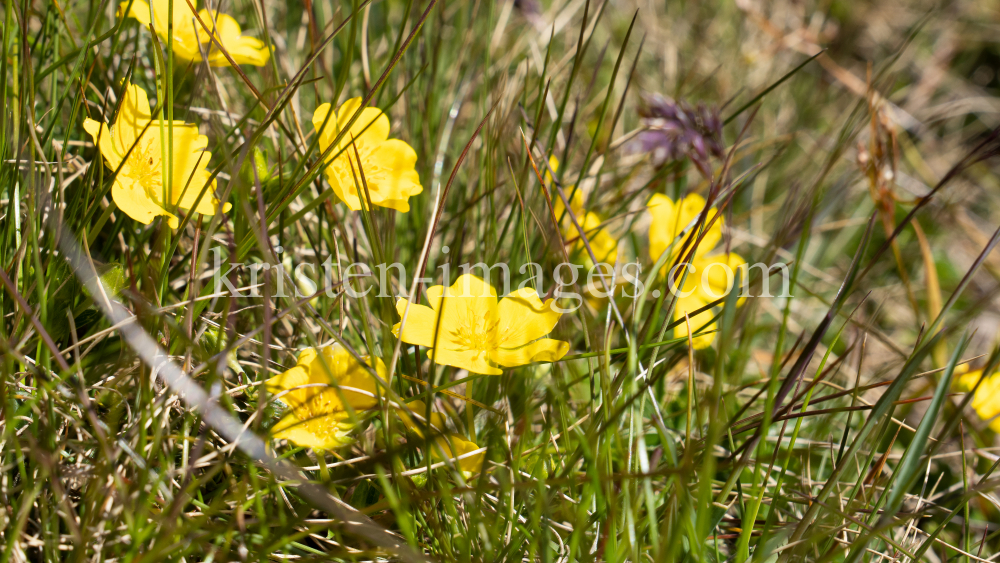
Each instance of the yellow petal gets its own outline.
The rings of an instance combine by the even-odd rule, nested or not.
[[[996,373],[983,378],[981,369],[967,372],[958,376],[955,381],[955,385],[962,390],[971,391],[980,383],[970,404],[981,419],[990,421],[989,426],[995,432],[1000,433],[1000,417],[996,416],[1000,413],[1000,374]],[[982,378],[982,383],[978,382]]]
[[[332,166],[327,168],[326,173],[327,178],[336,196],[352,210],[357,211],[362,209],[361,198],[363,195],[363,187],[359,190],[358,186],[353,183],[346,185],[340,181]]]
[[[195,33],[196,28],[200,28],[200,24],[196,22],[186,22],[182,29],[190,30],[184,35],[175,34],[173,44],[173,50],[175,59],[197,63],[202,63],[206,56],[202,50],[204,48],[211,66],[223,66],[228,65],[228,61],[224,65],[212,64],[213,59],[213,55],[208,44],[202,44],[198,43]]]
[[[340,200],[353,210],[359,210],[370,201],[371,205],[389,208],[402,212],[409,212],[408,198],[422,192],[419,176],[415,169],[416,153],[408,144],[399,140],[388,140],[389,118],[376,108],[361,108],[361,98],[353,98],[342,105],[333,117],[329,104],[319,105],[313,116],[313,124],[318,133],[319,148],[327,154],[328,165],[325,171],[331,187]],[[333,142],[347,126],[356,113],[359,117],[334,147]]]
[[[431,459],[439,460],[448,459],[462,471],[468,474],[481,472],[485,451],[471,454],[480,448],[474,443],[457,434],[449,433],[435,438],[435,445],[430,447]],[[419,437],[425,437],[422,429],[428,426],[423,419],[427,412],[425,402],[416,399],[406,405],[422,421],[418,424],[411,415],[400,408],[397,412],[407,428]],[[443,432],[445,428],[445,418],[440,412],[431,412],[429,426],[439,433]]]
[[[697,194],[690,194],[681,200],[680,205],[678,228],[682,229],[699,217],[706,205],[705,199]],[[721,215],[705,233],[698,247],[696,255],[702,255],[711,251],[721,239],[723,219]],[[717,212],[715,207],[709,209],[706,218],[706,222],[711,221]]]
[[[557,220],[560,221],[564,229],[573,229],[572,219],[567,216],[566,209],[562,199],[555,190],[552,174],[546,168],[544,177],[546,185],[552,190],[553,204],[553,209]],[[582,191],[578,189],[573,185],[563,187],[563,192],[566,196],[570,204],[570,208],[578,220],[584,215],[584,197]],[[553,154],[548,160],[550,168],[552,172],[558,172],[560,165],[558,158]]]
[[[110,128],[93,120],[85,120],[84,127],[98,143],[108,165],[119,171],[112,193],[115,203],[129,216],[147,225],[157,215],[165,216],[171,229],[179,225],[178,217],[167,210],[176,206],[186,210],[193,207],[200,191],[208,182],[209,175],[205,169],[211,154],[203,151],[207,144],[207,138],[198,134],[197,127],[178,121],[170,123],[152,119],[147,93],[134,84],[125,83],[122,98],[114,124]],[[171,183],[167,184],[161,160],[163,154],[161,133],[173,140],[172,155]],[[198,203],[197,210],[207,214],[214,213],[218,203],[212,194]]]
[[[145,0],[124,0],[119,6],[116,16],[119,19],[130,17],[135,19],[144,26],[148,26],[151,22],[150,17],[150,6]],[[127,14],[124,12],[128,10]]]
[[[214,215],[218,206],[218,200],[214,197],[215,180],[206,187],[212,174],[206,169],[212,154],[205,150],[208,140],[206,136],[200,135],[196,126],[186,124],[181,126],[173,125],[173,166],[172,179],[173,185],[169,193],[171,203],[185,210],[192,209],[197,201],[197,207],[193,210],[206,215]],[[170,135],[165,129],[164,134]],[[204,195],[200,194],[205,189]]]
[[[292,411],[279,421],[272,430],[272,436],[276,439],[285,439],[299,446],[322,450],[328,450],[338,448],[352,441],[346,436],[354,426],[335,415],[323,416],[302,420]]]
[[[176,216],[168,212],[148,196],[146,189],[129,177],[119,174],[116,178],[112,190],[112,197],[119,209],[134,220],[144,224],[149,224],[157,216],[161,215],[167,217],[168,223],[171,228],[176,228],[178,222]]]
[[[560,163],[559,159],[553,154],[548,159],[549,168],[551,168],[551,171],[557,173],[559,169]],[[550,183],[552,181],[552,177],[550,172],[546,169],[546,176],[545,174],[546,183]]]
[[[429,286],[425,291],[425,295],[431,307],[436,310],[440,309],[441,298],[446,290],[445,286],[441,285]]]
[[[552,308],[552,298],[543,303],[535,290],[529,287],[525,287],[512,292],[498,303],[500,347],[513,348],[521,346],[550,333],[562,315]]]
[[[482,279],[472,274],[463,274],[450,287],[432,286],[425,291],[435,315],[441,314],[441,332],[451,332],[460,327],[480,328],[497,324],[498,311],[496,290]]]
[[[713,301],[722,297],[732,290],[736,282],[736,275],[738,268],[746,262],[743,258],[734,253],[716,255],[706,258],[697,258],[691,262],[697,271],[688,274],[688,278],[697,284],[698,289],[706,300]]]
[[[973,370],[957,376],[955,380],[955,385],[966,391],[971,391],[975,386],[981,377],[983,370]]]
[[[465,474],[479,473],[482,469],[485,454],[485,450],[477,453],[470,453],[480,449],[479,446],[457,434],[451,434],[437,438],[436,444],[448,459],[453,463]],[[432,458],[441,459],[441,454],[437,448],[432,448]]]
[[[305,348],[299,352],[297,359],[297,365],[302,366],[308,369],[311,364],[315,361],[319,354],[318,350],[314,348]]]
[[[166,32],[172,16],[178,16],[182,13],[179,6],[175,6],[174,12],[170,14],[170,4],[169,0],[151,0],[150,3],[152,7],[154,29],[158,34]],[[184,10],[188,10],[187,6],[184,6]]]
[[[977,390],[972,402],[972,407],[982,419],[991,421],[991,428],[995,428],[996,420],[990,420],[1000,414],[1000,375],[993,374],[983,379]],[[971,386],[975,386],[975,381],[973,381]]]
[[[570,208],[579,222],[585,214],[585,197],[582,191],[574,186],[563,187],[563,193],[567,198],[570,204]],[[561,225],[565,232],[573,231],[575,236],[576,229],[566,210],[562,197],[553,190],[553,207],[556,219],[559,220]]]
[[[428,422],[425,418],[427,412],[425,403],[420,400],[415,400],[407,403],[407,408],[417,417],[416,419],[402,409],[397,409],[397,412],[407,428],[419,436],[423,437],[422,428],[428,426]],[[445,417],[440,413],[433,410],[430,414],[429,426],[441,433],[445,428]]]
[[[173,41],[172,45],[175,59],[179,59],[185,61],[202,62],[204,57],[202,49],[211,56],[211,45],[202,43],[203,38],[207,41],[208,37],[203,28],[202,23],[211,27],[213,23],[206,10],[199,12],[201,23],[184,0],[175,0],[173,30]],[[162,17],[162,22],[156,25],[157,33],[164,43],[167,39],[166,17]],[[168,8],[165,4],[161,10],[165,14]],[[178,6],[179,1],[182,6]]]
[[[154,135],[159,136],[158,131],[150,132],[157,124],[151,124],[151,110],[145,90],[129,82],[125,87],[121,104],[112,129],[112,133],[116,150],[124,157],[141,136],[144,140],[148,134],[150,141],[154,140]]]
[[[216,214],[221,202],[215,196],[216,180],[209,181],[210,173],[206,170],[195,170],[184,180],[188,185],[182,185],[177,188],[182,191],[183,196],[174,203],[180,208],[193,211],[209,216]],[[228,211],[231,205],[227,203],[222,206],[222,212]]]
[[[387,140],[390,127],[388,117],[377,108],[367,107],[362,110],[361,114],[341,140],[341,146],[347,146],[352,140],[364,142],[368,147],[376,147]],[[356,97],[345,102],[337,111],[337,131],[344,129],[360,107],[362,98]]]
[[[367,410],[378,405],[377,397],[380,388],[373,375],[344,348],[338,344],[324,348],[304,366],[309,370],[310,383],[318,383],[335,384],[341,388],[326,391],[334,394],[340,403],[340,396],[355,410]],[[387,383],[387,370],[381,360],[376,358],[373,366],[380,377]],[[362,356],[362,360],[372,366],[372,359],[368,356]]]
[[[296,365],[290,369],[265,381],[265,385],[269,393],[279,395],[278,400],[292,407],[305,403],[310,397],[316,393],[317,389],[302,386],[309,385],[309,371],[300,365]]]
[[[971,402],[972,409],[976,411],[977,415],[984,420],[990,420],[990,428],[995,432],[1000,433],[1000,417],[994,419],[1000,412],[1000,374],[993,374],[982,378],[983,370],[974,370],[958,376],[955,381],[956,386],[966,391],[972,391],[980,383]],[[983,382],[978,383],[981,377]]]
[[[190,124],[175,124],[171,127],[165,123],[163,134],[166,139],[172,138],[173,147],[172,153],[175,181],[186,181],[189,173],[197,167],[205,168],[212,153],[205,153],[208,142],[208,137],[200,134],[197,126]],[[203,158],[207,154],[209,158]]]
[[[660,194],[653,194],[648,204],[652,219],[649,229],[650,258],[655,261],[668,249],[678,236],[700,215],[706,204],[704,198],[697,194],[690,194],[676,204],[667,196]],[[720,217],[705,233],[697,249],[696,256],[701,256],[712,250],[722,237],[722,218]],[[683,246],[684,238],[673,245],[675,254]],[[710,221],[716,212],[716,208],[710,208],[706,220]],[[691,232],[697,238],[697,232],[693,228]]]
[[[487,375],[500,375],[504,372],[491,364],[490,359],[486,353],[475,350],[463,349],[449,349],[439,346],[439,347],[428,351],[427,354],[432,360],[441,365],[447,365],[467,370],[472,373]]]
[[[441,311],[443,327],[449,332],[461,329],[474,333],[490,333],[498,337],[498,312],[497,293],[491,285],[477,276],[470,274],[463,274],[454,283],[441,294],[438,307]]]
[[[655,261],[670,247],[679,232],[676,226],[675,213],[675,206],[670,198],[662,194],[654,194],[650,199],[647,205],[652,217],[649,229],[649,240],[650,260]]]
[[[301,386],[310,384],[309,371],[301,365],[297,365],[265,381],[265,385],[268,391],[273,394],[277,394],[296,390]]]
[[[219,42],[225,44],[224,40],[233,35],[233,31],[230,27],[235,26],[235,35],[239,37],[241,30],[239,25],[230,15],[213,10],[209,10],[204,8],[198,11],[200,22],[204,23],[204,26],[196,20],[196,25],[195,30],[199,43],[209,43],[208,48],[216,47],[212,41],[213,34]]]
[[[337,155],[345,145],[342,141],[336,148],[332,149],[327,157],[328,165],[325,171],[328,181],[336,196],[352,210],[356,211],[362,209],[361,201],[358,188],[353,181],[348,185],[343,184],[332,163],[335,158],[339,158],[345,155]],[[317,133],[320,151],[325,152],[330,148],[339,131],[339,127],[336,114],[331,114],[331,104],[325,103],[317,107],[312,118],[312,122]]]
[[[674,338],[687,337],[689,333],[687,324],[684,320],[685,313],[688,313],[691,330],[696,334],[692,339],[692,345],[694,349],[703,349],[709,347],[714,341],[715,333],[699,334],[700,329],[714,317],[714,312],[710,309],[695,315],[694,312],[708,304],[697,292],[689,296],[679,298],[674,313],[674,319],[682,322],[674,329]],[[705,328],[704,332],[714,330],[714,325]]]
[[[199,12],[201,19],[210,29],[214,31],[215,37],[236,64],[241,65],[247,64],[255,66],[263,66],[269,58],[271,52],[262,41],[256,38],[242,35],[242,31],[237,21],[229,15],[221,13],[217,15],[204,9]],[[198,35],[199,40],[210,48],[209,61],[210,65],[216,67],[227,66],[231,63],[218,48],[207,31],[199,24]]]
[[[318,137],[320,149],[323,150],[330,145],[337,132],[336,119],[336,115],[330,115],[331,104],[325,103],[320,105],[315,109],[311,120]]]
[[[233,58],[236,63],[240,65],[246,65],[262,67],[266,65],[270,57],[271,51],[263,41],[253,37],[242,36],[235,44],[231,52]]]
[[[399,332],[401,323],[396,323],[393,328],[393,332],[404,342],[427,347],[433,347],[437,326],[437,316],[434,310],[427,306],[416,304],[410,304],[406,319],[406,323],[401,336]],[[397,311],[401,319],[409,301],[399,298],[396,304]]]
[[[382,170],[377,179],[368,182],[368,186],[374,204],[395,209],[401,212],[409,212],[408,198],[422,192],[419,176],[415,169],[417,155],[411,146],[399,139],[390,139],[380,144],[378,148],[370,158],[376,161],[378,165]]]
[[[202,57],[200,46],[207,37],[201,22],[211,27],[213,21],[206,16],[208,12],[204,10],[198,12],[198,18],[184,0],[175,0],[175,17],[173,33],[175,52],[179,45],[185,52],[184,59],[200,61]],[[166,30],[159,32],[160,36],[166,39]],[[183,5],[178,10],[178,2]]]
[[[474,274],[463,274],[442,294],[441,298],[444,302],[454,298],[469,299],[469,307],[478,311],[493,310],[497,305],[497,294],[493,286]]]
[[[122,155],[118,153],[115,148],[112,134],[106,124],[87,118],[84,123],[84,128],[92,137],[97,145],[109,168],[117,169],[122,160]]]
[[[195,20],[195,13],[185,0],[173,0],[173,13],[169,12],[171,0],[153,0],[153,4],[155,20],[154,24],[156,32],[162,37],[166,37],[168,33],[168,23],[171,19],[175,38],[182,39],[187,39],[189,43],[196,41],[197,36],[191,20]]]
[[[592,236],[589,240],[592,250],[599,263],[604,263],[614,265],[617,261],[617,253],[618,241],[607,230],[603,229]]]
[[[614,265],[617,259],[617,240],[607,232],[606,228],[602,227],[603,221],[597,213],[587,212],[577,218],[583,230],[597,263],[606,263]],[[595,263],[591,258],[583,239],[580,235],[579,229],[567,218],[564,223],[563,236],[567,239],[571,240],[575,239],[572,245],[572,254],[582,259],[588,273],[594,267]]]
[[[125,0],[120,5],[116,15],[120,18],[131,17],[140,22],[144,27],[152,24],[153,29],[161,39],[165,41],[169,33],[169,28],[171,20],[173,25],[173,48],[175,57],[185,60],[201,61],[201,56],[199,48],[198,29],[201,25],[196,23],[192,9],[183,0],[175,1],[171,19],[169,0],[152,0],[153,20],[150,19],[150,4],[143,0],[135,0],[129,9],[130,0]],[[123,12],[128,9],[127,15]]]
[[[514,367],[536,362],[552,362],[560,360],[569,350],[569,344],[563,341],[545,338],[517,348],[498,348],[496,362],[505,367]]]

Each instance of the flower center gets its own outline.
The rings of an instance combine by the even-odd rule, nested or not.
[[[338,414],[343,414],[340,401],[334,389],[326,389],[314,394],[309,399],[293,408],[296,417],[300,420],[302,424],[307,426],[311,432],[322,438],[337,434],[341,429]],[[336,420],[331,420],[327,418],[332,416]]]
[[[315,394],[298,409],[298,413],[303,420],[308,420],[319,417],[332,414],[336,405],[338,408],[340,404],[333,389],[326,389]]]
[[[146,190],[147,195],[155,201],[159,202],[163,199],[162,188],[163,183],[160,148],[160,144],[153,141],[150,135],[146,135],[138,139],[127,160],[122,172],[132,179]]]
[[[480,354],[494,352],[498,347],[498,321],[489,319],[489,314],[482,314],[468,309],[464,318],[452,332],[454,338],[463,348],[475,351]]]

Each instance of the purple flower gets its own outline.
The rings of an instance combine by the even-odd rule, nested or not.
[[[724,147],[722,143],[722,124],[717,108],[699,103],[696,107],[684,101],[677,102],[670,98],[657,93],[644,95],[642,104],[639,111],[644,129],[637,137],[637,150],[651,155],[655,166],[661,166],[665,163],[689,158],[706,178],[712,178],[711,157],[720,158],[724,157]]]

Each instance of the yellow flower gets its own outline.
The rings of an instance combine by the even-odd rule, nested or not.
[[[475,452],[480,449],[478,445],[455,433],[445,433],[445,418],[440,412],[432,412],[429,424],[422,420],[426,410],[426,404],[418,400],[408,403],[408,408],[424,422],[423,426],[428,426],[437,431],[438,436],[435,440],[437,447],[428,445],[433,459],[442,460],[441,452],[450,460],[467,476],[481,472],[486,451]],[[421,438],[425,437],[420,429],[421,424],[416,423],[410,415],[401,409],[397,411],[407,428]]]
[[[410,304],[405,326],[400,335],[400,322],[393,327],[394,333],[404,342],[432,348],[427,354],[437,363],[466,369],[473,373],[498,375],[503,372],[495,366],[512,367],[540,361],[557,361],[567,353],[569,346],[567,342],[545,338],[562,315],[551,307],[552,299],[543,303],[532,288],[523,288],[513,292],[498,302],[495,288],[474,275],[467,274],[459,277],[449,289],[439,285],[428,288],[426,294],[432,306]],[[407,300],[399,299],[395,305],[401,317],[407,306]]]
[[[195,211],[205,215],[215,215],[220,203],[214,196],[215,182],[206,168],[212,154],[206,150],[208,138],[199,134],[197,126],[179,121],[169,122],[152,116],[146,92],[137,86],[126,83],[121,106],[114,124],[110,126],[88,118],[84,123],[84,129],[92,136],[109,168],[118,171],[112,189],[112,196],[119,209],[132,218],[147,225],[158,215],[165,216],[171,229],[178,227],[178,217],[171,212],[176,208]],[[172,165],[164,162],[170,155],[167,145],[172,130]],[[166,171],[169,165],[172,173],[170,186],[165,185]],[[222,208],[223,213],[228,211],[231,205],[227,202]],[[205,193],[195,207],[199,196],[204,189]]]
[[[417,156],[412,147],[402,140],[388,138],[390,126],[388,117],[378,109],[366,107],[327,157],[326,176],[337,197],[355,211],[362,209],[362,202],[365,198],[365,183],[372,205],[391,208],[404,213],[409,211],[408,198],[423,192],[415,167]],[[322,104],[315,110],[312,121],[318,136],[320,149],[325,152],[337,136],[346,126],[361,105],[361,98],[354,98],[347,101],[332,115],[330,104]]]
[[[308,348],[301,352],[296,366],[266,381],[266,388],[290,408],[288,414],[277,423],[273,430],[273,438],[284,438],[297,445],[318,449],[332,449],[350,442],[346,435],[354,428],[356,418],[378,406],[379,385],[370,372],[338,343],[319,350]],[[362,356],[365,364],[372,366],[384,382],[388,382],[387,369],[381,360]],[[347,406],[356,413],[353,418]]]
[[[570,208],[577,221],[585,234],[591,250],[598,263],[605,263],[614,266],[617,259],[617,252],[618,242],[607,230],[603,225],[604,221],[597,213],[585,211],[582,202],[584,198],[578,189],[570,198]],[[584,267],[589,271],[595,264],[591,258],[577,228],[569,214],[565,212],[565,207],[557,194],[554,204],[555,215],[560,221],[560,230],[564,239],[571,242],[570,256],[582,258]]]
[[[995,432],[1000,433],[1000,373],[995,373],[984,378],[976,391],[971,404],[973,408],[982,419],[988,421],[991,429]],[[982,370],[976,370],[957,376],[956,385],[968,391],[973,389],[982,375]]]
[[[592,259],[577,228],[558,194],[553,193],[553,207],[563,239],[570,244],[570,258],[584,267],[584,275],[588,277],[590,272],[603,277],[608,287],[599,279],[595,278],[593,284],[589,283],[583,288],[585,302],[596,311],[602,310],[609,297],[614,295],[625,281],[620,275],[616,277],[612,286],[611,282],[611,270],[605,267],[595,271],[596,263],[607,264],[614,268],[617,260],[618,241],[603,224],[603,218],[598,213],[586,211],[584,204],[585,198],[582,191],[572,185],[562,190],[569,200],[569,208],[584,232],[596,262]],[[556,156],[550,156],[549,161],[549,168],[554,172],[558,171],[560,164]],[[552,183],[552,175],[546,171],[546,183]],[[599,297],[605,293],[609,296]]]
[[[662,194],[654,194],[648,202],[648,207],[652,216],[649,233],[650,256],[654,262],[668,249],[678,236],[700,215],[706,204],[705,199],[696,193],[683,198],[676,204],[668,197]],[[709,253],[722,238],[722,219],[721,217],[705,232],[696,252],[695,257]],[[697,231],[692,228],[687,236],[674,244],[673,254],[678,253],[692,231],[697,237]],[[711,220],[717,211],[715,207],[709,209],[707,220]]]
[[[695,311],[719,299],[731,290],[737,269],[747,262],[735,253],[708,255],[722,238],[722,218],[720,217],[706,232],[688,265],[677,268],[675,275],[670,281],[670,289],[678,296],[673,319],[683,321],[686,312],[694,332],[713,319],[714,313],[709,309],[694,316]],[[669,198],[661,194],[654,194],[648,204],[652,217],[649,231],[650,259],[655,261],[668,250],[673,242],[699,215],[706,205],[705,199],[696,194],[689,195],[676,204]],[[711,345],[715,337],[715,332],[692,337],[692,344],[695,349],[702,349]],[[666,274],[687,238],[681,238],[674,246],[662,272]],[[674,338],[686,337],[689,333],[686,321],[674,328]],[[708,213],[708,220],[715,216],[716,210],[712,207]],[[697,231],[692,228],[687,237],[697,237]],[[682,285],[680,281],[687,269],[687,275]]]
[[[602,226],[603,220],[597,213],[585,211],[583,192],[573,186],[562,189],[569,201],[570,209],[583,230],[592,251],[598,263],[616,264],[618,241]],[[572,241],[570,255],[582,257],[585,268],[589,271],[595,266],[577,229],[568,213],[562,199],[557,193],[553,193],[553,207],[563,238],[567,241]],[[554,172],[559,170],[559,161],[554,155],[549,158],[549,166]],[[551,183],[552,176],[546,171],[546,180]]]
[[[173,50],[175,55],[183,60],[198,62],[203,60],[202,49],[211,67],[229,66],[229,62],[212,37],[213,33],[218,42],[238,65],[264,66],[270,57],[270,50],[264,42],[256,38],[242,35],[241,27],[232,16],[204,9],[198,12],[200,23],[185,0],[173,0]],[[154,30],[162,40],[167,41],[168,26],[171,22],[168,0],[152,0],[153,19],[150,18],[151,5],[145,0],[132,0],[128,15],[147,27],[152,22]],[[117,11],[120,19],[129,5],[131,0],[124,0]],[[212,30],[211,35],[201,24]]]

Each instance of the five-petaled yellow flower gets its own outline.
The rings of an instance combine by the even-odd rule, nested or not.
[[[736,270],[746,262],[734,253],[708,255],[722,238],[722,220],[720,216],[711,227],[706,230],[692,258],[676,269],[674,278],[668,280],[677,298],[674,314],[675,320],[683,320],[686,312],[689,317],[691,328],[695,332],[711,320],[714,315],[709,309],[694,316],[694,312],[719,299],[731,290]],[[664,194],[654,194],[647,205],[653,217],[649,230],[650,259],[655,261],[670,248],[671,254],[662,272],[668,272],[687,239],[693,244],[699,233],[693,227],[685,237],[676,239],[700,214],[707,204],[703,197],[693,193],[676,203]],[[714,333],[695,335],[692,340],[694,348],[701,349],[711,345],[715,337]],[[678,338],[688,336],[687,323],[682,322],[675,328],[674,335]],[[710,208],[707,217],[708,222],[716,215],[716,208]],[[685,252],[686,257],[690,249],[689,245]]]
[[[168,26],[172,22],[173,53],[182,60],[200,62],[205,58],[212,67],[228,66],[230,62],[218,47],[219,43],[238,65],[264,66],[270,57],[270,48],[260,39],[243,35],[240,25],[230,15],[204,9],[200,10],[196,17],[186,0],[173,0],[173,13],[169,9],[169,0],[124,0],[117,11],[120,18],[127,9],[127,16],[135,19],[145,26],[152,24],[153,30],[165,42],[168,37]]]
[[[561,315],[551,307],[552,299],[542,303],[534,289],[523,288],[513,292],[498,302],[496,291],[491,285],[470,273],[459,277],[451,287],[433,286],[425,291],[431,307],[411,303],[401,332],[399,322],[393,328],[395,334],[404,342],[432,348],[427,354],[437,363],[466,369],[472,373],[498,375],[503,371],[496,366],[514,367],[534,362],[559,360],[568,352],[569,343],[543,337],[551,332]],[[407,300],[399,299],[396,305],[397,311],[402,318],[407,308]]]
[[[358,417],[377,407],[381,388],[370,371],[338,343],[319,350],[309,348],[300,352],[296,366],[266,381],[268,391],[277,395],[278,399],[290,407],[288,412],[273,428],[273,438],[285,438],[296,445],[325,450],[335,448],[351,442],[347,436],[354,427]],[[362,356],[363,362],[373,367],[384,383],[388,382],[387,369],[381,360]]]
[[[971,402],[972,407],[983,420],[989,421],[989,426],[995,433],[1000,433],[1000,372],[984,377]],[[958,376],[956,383],[960,388],[971,391],[979,381],[982,376],[982,370],[975,370]]]
[[[335,194],[353,210],[361,210],[369,196],[372,205],[394,209],[401,212],[409,212],[408,198],[423,192],[415,167],[417,156],[413,148],[401,139],[388,139],[390,126],[388,117],[378,109],[366,107],[327,156],[326,176]],[[314,112],[312,122],[318,135],[320,150],[325,152],[361,106],[362,98],[353,98],[344,103],[337,111],[331,113],[331,104],[321,104]]]
[[[421,418],[422,425],[415,422],[411,416],[401,409],[397,411],[407,428],[418,436],[424,438],[423,433],[420,428],[430,426],[436,433],[435,446],[431,444],[427,446],[433,459],[442,460],[441,453],[461,470],[466,477],[481,471],[486,451],[481,451],[478,445],[458,434],[445,432],[446,425],[444,415],[433,411],[428,425],[423,419],[426,412],[426,407],[424,402],[418,400],[410,402],[407,406],[413,413]]]
[[[212,154],[206,150],[208,138],[199,134],[197,126],[179,121],[169,122],[159,118],[153,119],[146,92],[137,86],[126,83],[120,108],[114,124],[110,126],[88,118],[84,123],[85,130],[92,136],[109,168],[118,170],[112,189],[112,196],[119,209],[132,218],[147,225],[158,215],[165,216],[171,229],[178,227],[178,218],[173,212],[175,208],[196,211],[205,215],[214,215],[220,205],[214,194],[215,182],[206,168]],[[166,185],[168,166],[171,172],[170,185]],[[225,213],[231,206],[227,202],[221,209]],[[172,133],[172,145],[167,145]],[[172,163],[167,161],[172,155]]]
[[[581,190],[574,186],[562,189],[570,203],[569,207],[583,231],[598,263],[604,263],[614,266],[617,259],[618,242],[603,225],[603,220],[599,214],[585,209],[584,204],[585,198]],[[591,270],[595,264],[591,258],[577,228],[566,209],[561,197],[553,189],[553,209],[563,237],[567,241],[571,241],[571,256],[581,257],[586,270]],[[549,160],[549,166],[554,173],[559,170],[559,160],[553,155]],[[547,171],[546,179],[551,182],[551,176]]]

